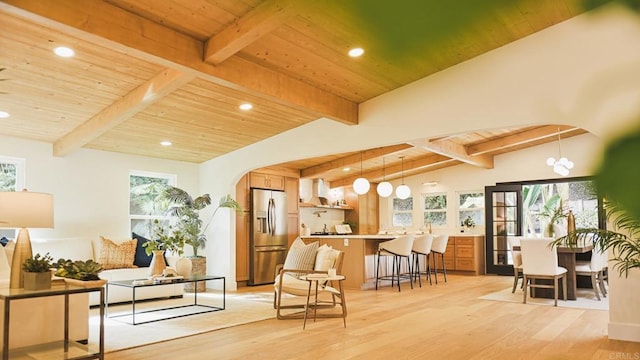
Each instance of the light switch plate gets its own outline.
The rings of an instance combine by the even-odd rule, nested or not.
[[[349,240],[348,238],[344,238],[344,246],[349,246]]]

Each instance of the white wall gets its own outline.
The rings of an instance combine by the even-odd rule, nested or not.
[[[54,229],[30,229],[31,238],[97,237],[101,235],[115,239],[131,238],[129,214],[129,170],[137,170],[177,174],[178,185],[190,192],[197,192],[199,186],[198,179],[198,166],[194,164],[91,150],[80,149],[65,157],[54,157],[51,144],[33,141],[21,140],[0,136],[0,155],[26,159],[26,187],[29,191],[51,193],[54,197]]]

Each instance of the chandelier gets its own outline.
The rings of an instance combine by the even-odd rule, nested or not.
[[[561,146],[560,131],[558,127],[558,153],[559,159],[556,160],[554,157],[550,157],[546,160],[546,164],[552,167],[554,172],[559,175],[564,176],[569,175],[569,171],[574,167],[574,163],[567,158],[562,156],[561,150]]]

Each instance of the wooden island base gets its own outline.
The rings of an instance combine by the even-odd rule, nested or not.
[[[391,234],[389,235],[350,235],[346,236],[336,235],[326,235],[304,236],[300,238],[306,243],[318,241],[320,245],[326,244],[344,252],[342,273],[346,278],[343,282],[344,287],[348,289],[370,289],[375,288],[375,279],[376,257],[379,243],[399,236]],[[458,274],[479,275],[485,273],[484,248],[484,237],[480,235],[459,235],[449,237],[449,243],[445,254],[447,270]],[[381,275],[391,274],[391,260],[386,265],[383,259],[381,266]],[[384,282],[379,285],[388,286],[390,282]],[[439,272],[441,268],[440,261],[438,267]],[[402,267],[406,270],[406,263]]]

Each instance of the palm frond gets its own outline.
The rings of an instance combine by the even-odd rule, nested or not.
[[[640,268],[640,220],[635,218],[629,214],[617,204],[610,201],[606,203],[606,210],[607,219],[611,220],[616,227],[620,232],[594,228],[588,229],[579,229],[553,241],[551,246],[564,246],[575,247],[581,244],[588,244],[593,243],[594,250],[603,253],[611,249],[613,256],[610,260],[614,263],[613,268],[618,271],[619,275],[627,277],[630,270],[636,268]]]

